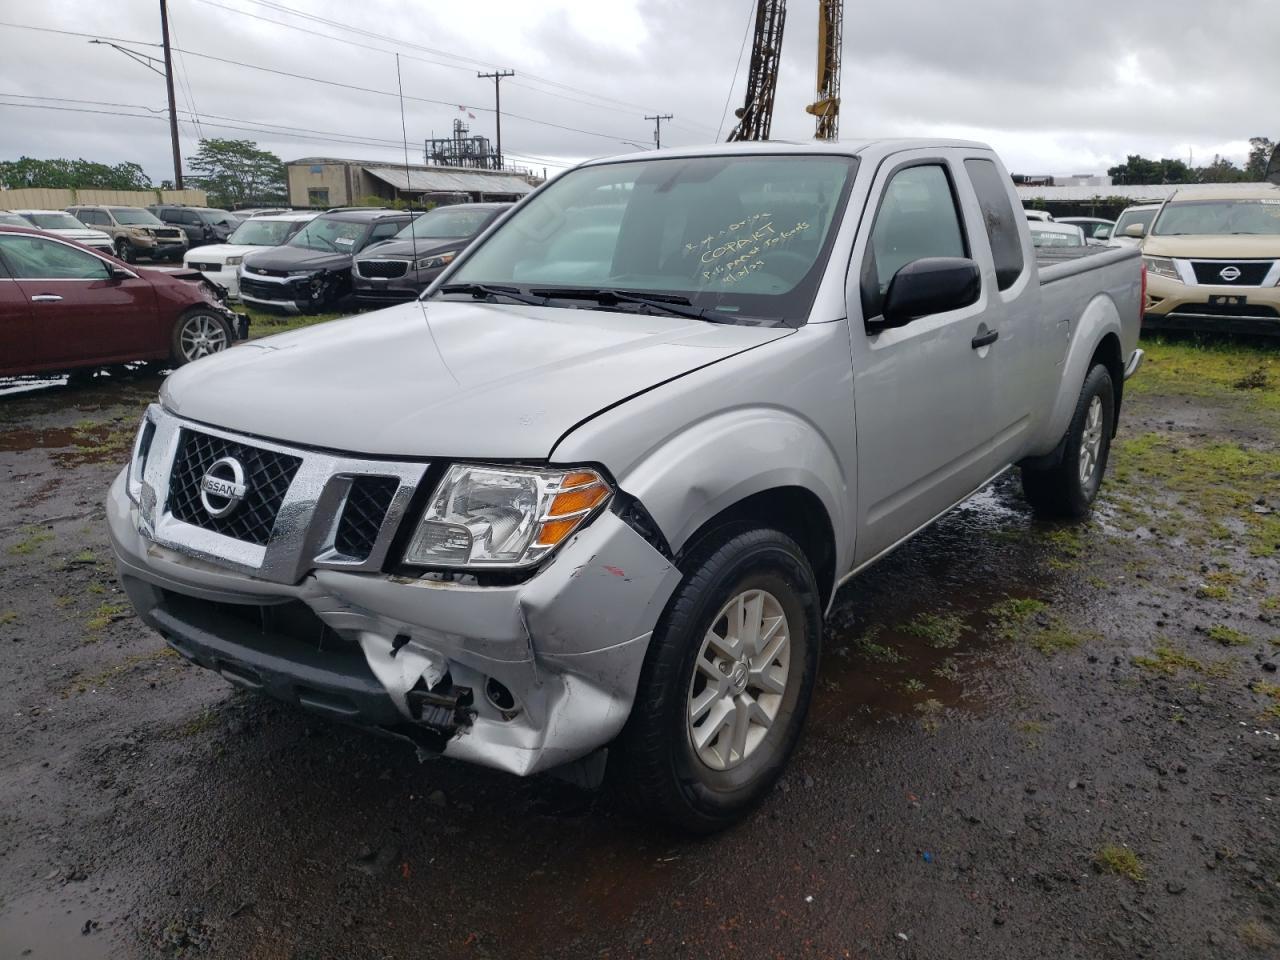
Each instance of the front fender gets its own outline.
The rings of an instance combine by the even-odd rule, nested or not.
[[[651,452],[618,479],[621,488],[642,502],[676,553],[709,520],[748,496],[783,487],[799,487],[816,495],[826,511],[837,541],[836,569],[845,569],[852,545],[844,541],[840,533],[852,529],[845,516],[844,504],[851,501],[849,483],[834,450],[814,426],[789,411],[771,407],[748,407],[724,411],[690,425]]]

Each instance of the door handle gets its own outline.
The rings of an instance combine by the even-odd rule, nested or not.
[[[34,295],[30,298],[32,302],[59,302],[63,299],[61,296],[48,294],[43,294],[39,295]]]
[[[996,330],[991,330],[975,335],[971,341],[971,347],[974,349],[979,349],[994,343],[998,338],[1000,333]]]

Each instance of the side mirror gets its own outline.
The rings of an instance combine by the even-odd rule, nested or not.
[[[980,294],[981,276],[978,266],[974,261],[964,258],[923,258],[905,264],[892,278],[885,296],[883,310],[883,321],[874,325],[881,328],[900,327],[917,318],[961,308],[976,302]]]
[[[1144,225],[1140,223],[1135,223],[1126,226],[1123,232],[1124,236],[1136,239],[1142,239],[1146,234],[1146,229]]]
[[[133,274],[127,270],[114,264],[108,264],[108,279],[114,281],[120,281],[134,278]]]
[[[1095,229],[1094,237],[1095,239],[1104,240],[1110,239],[1113,231],[1113,226],[1103,225]]]

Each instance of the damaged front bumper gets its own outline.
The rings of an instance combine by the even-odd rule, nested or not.
[[[499,586],[323,568],[310,569],[294,582],[272,582],[160,544],[140,531],[139,508],[128,498],[124,471],[110,489],[106,513],[121,580],[140,616],[187,659],[216,671],[230,681],[340,720],[361,724],[451,757],[525,775],[577,760],[613,740],[628,716],[651,631],[681,576],[670,562],[616,514],[606,511],[573,537],[548,565],[524,582]]]

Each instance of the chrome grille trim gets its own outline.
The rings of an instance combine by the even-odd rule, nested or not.
[[[312,570],[322,568],[373,572],[381,569],[396,530],[428,466],[426,462],[380,461],[291,446],[223,430],[180,418],[155,405],[147,413],[156,425],[143,472],[139,514],[139,531],[159,545],[204,562],[274,582],[294,584]],[[216,437],[234,443],[302,460],[277,512],[273,534],[265,545],[248,542],[180,520],[171,510],[169,484],[185,430]],[[354,481],[369,477],[392,478],[397,485],[366,556],[354,558],[335,548],[338,529]]]

